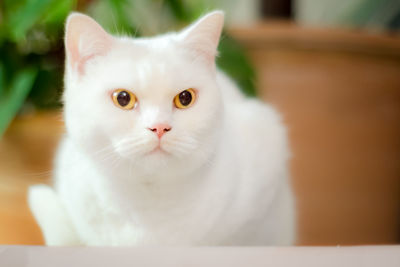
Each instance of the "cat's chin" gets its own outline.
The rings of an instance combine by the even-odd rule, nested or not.
[[[134,156],[130,155],[119,155],[126,160],[131,164],[133,164],[135,169],[153,169],[162,167],[164,168],[168,166],[175,158],[172,154],[161,147],[157,146],[146,151],[142,151],[141,153]]]
[[[139,155],[134,156],[136,157],[123,157],[127,165],[125,165],[127,171],[135,173],[138,177],[142,176],[146,177],[151,176],[156,177],[163,178],[167,176],[176,176],[184,171],[190,172],[194,168],[193,164],[195,160],[191,157],[195,155],[187,156],[175,155],[174,153],[166,150],[161,147],[157,147]]]

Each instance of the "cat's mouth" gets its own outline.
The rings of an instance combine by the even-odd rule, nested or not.
[[[147,153],[148,155],[161,154],[170,154],[162,148],[160,144],[159,143],[156,147]]]

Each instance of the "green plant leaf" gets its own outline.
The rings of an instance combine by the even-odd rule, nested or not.
[[[5,72],[4,66],[2,62],[0,62],[0,100],[3,95],[5,91],[5,75],[4,70]]]
[[[50,7],[48,9],[42,20],[43,23],[46,24],[59,23],[63,24],[64,21],[69,12],[71,11],[76,4],[77,0],[64,0],[60,1],[54,1]]]
[[[219,46],[219,56],[217,59],[217,65],[234,80],[243,92],[245,94],[248,96],[256,96],[256,92],[254,84],[255,78],[255,72],[252,66],[243,49],[239,44],[239,43],[227,35],[223,34]]]
[[[0,100],[0,138],[7,128],[9,124],[17,113],[24,102],[28,94],[32,87],[35,80],[37,74],[37,70],[32,68],[28,68],[18,72],[13,78],[9,89],[7,93]]]
[[[179,0],[165,0],[165,3],[170,9],[177,20],[185,22],[189,22],[190,20],[190,16],[188,12],[185,7],[183,2]]]
[[[27,0],[25,5],[20,6],[20,8],[8,15],[9,20],[8,23],[8,28],[11,34],[11,38],[15,41],[19,41],[25,38],[27,32],[38,20],[46,11],[50,3],[56,0]]]

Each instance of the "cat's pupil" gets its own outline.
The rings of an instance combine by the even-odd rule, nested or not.
[[[128,92],[124,91],[120,91],[122,92],[119,92],[117,96],[117,100],[120,106],[121,105],[123,107],[129,104],[131,99],[131,98]]]
[[[191,103],[192,99],[192,96],[190,92],[186,90],[182,92],[179,95],[179,101],[180,101],[182,105],[187,106]]]

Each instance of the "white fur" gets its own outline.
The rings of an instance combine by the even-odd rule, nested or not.
[[[230,79],[215,69],[214,57],[223,22],[223,13],[214,11],[180,33],[172,33],[152,38],[140,39],[107,36],[101,33],[92,35],[97,40],[75,37],[81,43],[67,51],[65,86],[65,118],[67,133],[60,146],[55,165],[54,187],[31,187],[29,202],[48,244],[125,245],[291,245],[295,241],[294,202],[289,183],[287,162],[289,155],[286,132],[279,115],[273,108],[254,99],[245,99]],[[137,96],[138,104],[133,110],[124,110],[115,106],[111,99],[112,91],[119,88],[130,90]],[[74,14],[69,17],[66,40],[87,28],[102,31],[91,19],[83,15]],[[173,97],[187,88],[196,88],[198,96],[196,102],[188,109],[176,109],[173,104]],[[173,128],[161,138],[161,146],[166,152],[151,152],[158,144],[158,137],[147,128],[156,123],[167,123]],[[91,52],[87,49],[97,44],[95,56],[79,60]],[[75,20],[80,20],[80,28],[73,26]],[[103,38],[107,45],[101,45]]]

